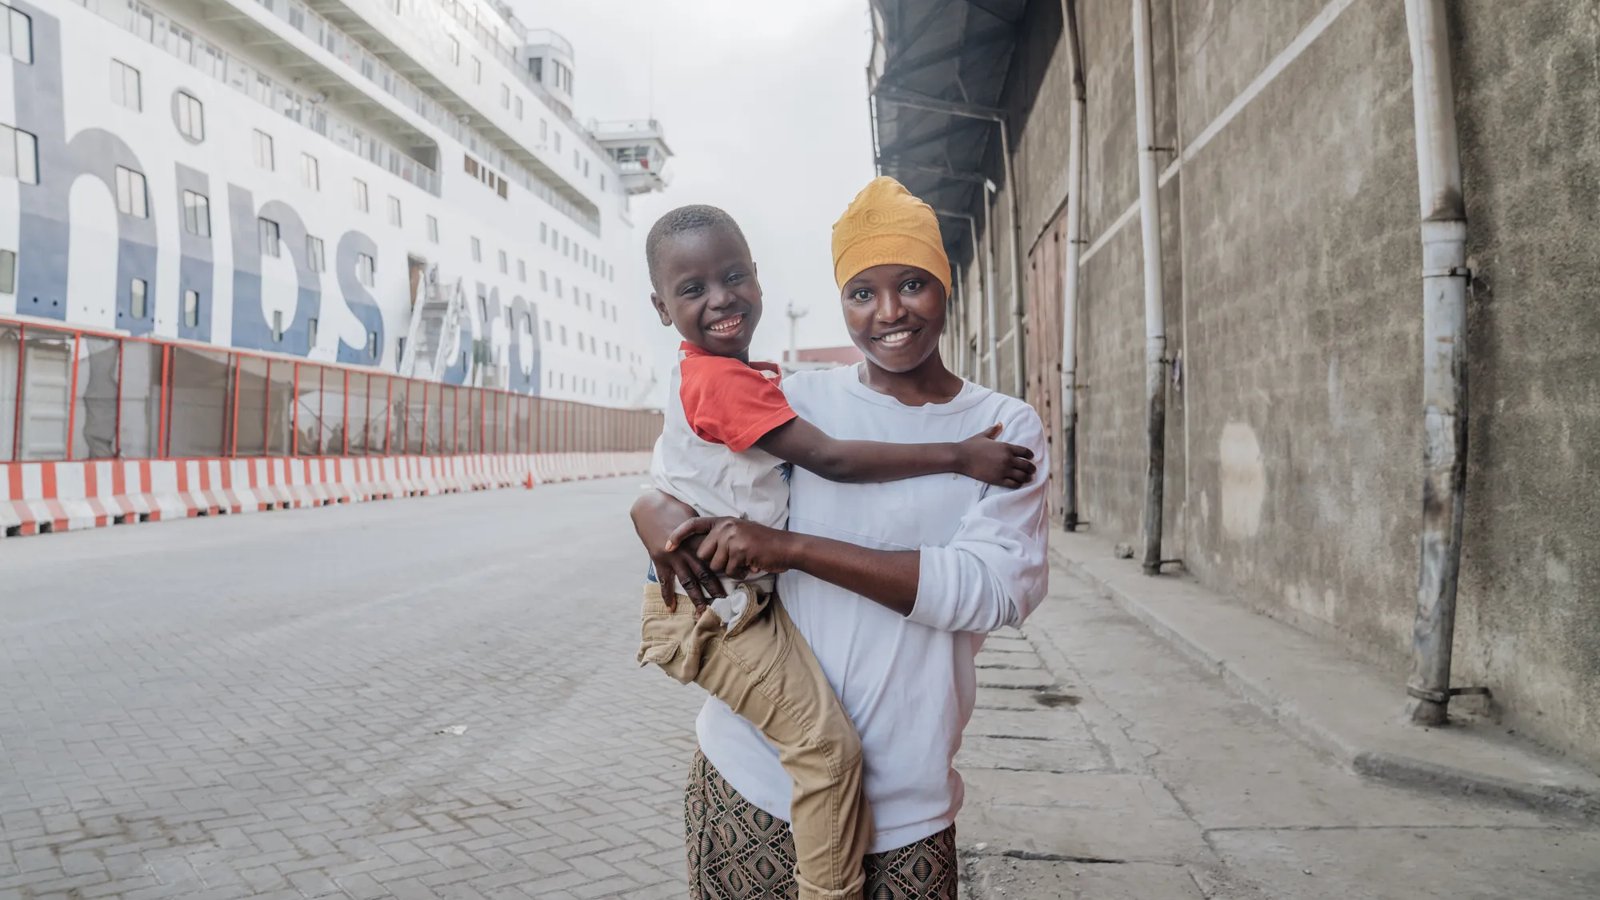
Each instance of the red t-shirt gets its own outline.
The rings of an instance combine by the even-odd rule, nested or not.
[[[680,364],[680,399],[686,420],[695,434],[706,441],[723,445],[735,452],[745,452],[769,432],[797,417],[779,386],[781,374],[778,365],[765,362],[746,363],[737,359],[714,355],[686,342],[680,346],[683,354]]]

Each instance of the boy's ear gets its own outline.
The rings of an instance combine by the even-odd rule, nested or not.
[[[650,296],[651,302],[658,313],[659,318],[662,325],[671,327],[673,323],[665,303],[656,292],[652,292]]]

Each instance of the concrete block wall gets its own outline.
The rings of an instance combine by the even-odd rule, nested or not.
[[[1152,0],[1157,134],[1168,176],[1161,190],[1168,352],[1182,359],[1182,382],[1168,385],[1166,556],[1180,557],[1199,578],[1299,627],[1328,636],[1393,673],[1399,711],[1415,602],[1422,443],[1420,257],[1409,55],[1403,5],[1385,0]],[[1489,685],[1512,725],[1589,763],[1600,764],[1600,422],[1600,237],[1600,14],[1591,2],[1463,0],[1450,6],[1474,286],[1471,314],[1470,461],[1455,682]],[[1088,153],[1079,337],[1081,514],[1100,535],[1137,538],[1144,491],[1144,315],[1135,131],[1130,10],[1125,0],[1080,0],[1088,105]],[[1017,190],[1027,263],[1049,269],[1064,210],[1071,77],[1058,0],[1030,2],[1004,102],[1014,118]],[[1058,376],[1060,336],[1031,335],[1030,398],[1043,409],[1059,409],[1043,387]],[[1060,283],[1033,283],[1029,326],[1060,321],[1036,310],[1061,301]],[[1001,297],[1010,268],[998,255]]]

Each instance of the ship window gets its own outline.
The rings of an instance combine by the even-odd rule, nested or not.
[[[31,21],[29,16],[4,4],[0,4],[0,38],[3,38],[3,46],[8,55],[19,62],[29,64],[33,63]]]
[[[11,294],[15,291],[16,257],[15,251],[7,250],[0,250],[0,293]]]
[[[431,214],[427,216],[427,233],[429,241],[433,243],[438,243],[439,239],[438,221],[436,217]]]
[[[544,339],[547,341],[553,340],[552,335],[552,328],[550,320],[545,320],[543,324]]]
[[[503,249],[498,252],[498,263],[501,274],[508,274],[509,269],[508,256],[507,252]]]
[[[320,166],[317,158],[308,153],[302,153],[302,174],[303,184],[308,188],[314,191],[320,191]]]
[[[254,130],[254,150],[255,162],[258,167],[271,171],[275,169],[275,162],[273,140],[271,136],[260,130]]]
[[[511,106],[511,96],[509,86],[502,83],[500,86],[501,90],[500,95],[503,108],[509,109]]]
[[[357,270],[358,278],[362,284],[370,287],[375,285],[375,258],[368,254],[362,253],[357,255]]]
[[[308,341],[308,347],[314,349],[317,343],[318,331],[319,322],[317,318],[310,318],[307,323]]]
[[[376,358],[378,354],[379,338],[377,331],[369,331],[368,336],[366,349],[370,358]]]
[[[561,252],[563,256],[570,256],[571,250],[571,245],[569,239],[563,236],[562,241],[562,247]]]
[[[471,255],[474,262],[482,262],[481,243],[478,237],[471,237]]]
[[[353,179],[354,203],[356,209],[362,212],[368,212],[370,208],[367,184],[363,181],[359,179]]]
[[[542,291],[548,291],[548,273],[544,270],[540,270],[540,287]]]
[[[555,278],[555,293],[558,298],[564,293],[564,291],[561,278],[559,276]]]
[[[258,218],[258,238],[259,248],[262,255],[276,258],[281,256],[280,226],[277,222],[264,218]]]
[[[111,97],[114,103],[137,112],[142,110],[141,77],[138,70],[114,58],[111,62],[111,74],[110,81]]]
[[[0,124],[0,177],[10,177],[24,183],[38,184],[37,150],[37,142],[34,134]]]
[[[272,334],[274,342],[281,342],[284,334],[283,321],[283,315],[282,311],[274,311],[272,315]]]
[[[591,173],[591,169],[589,160],[585,159],[583,163],[583,169],[584,177],[589,177]]]
[[[130,316],[135,319],[146,319],[148,314],[147,283],[144,279],[133,278],[130,282],[130,300],[129,304]]]
[[[599,183],[601,191],[604,192],[607,188],[607,180],[605,174],[602,173],[599,177]]]
[[[208,197],[188,190],[183,190],[183,204],[184,226],[186,231],[191,234],[203,237],[210,237],[211,231]]]
[[[148,201],[145,178],[142,174],[118,165],[115,170],[116,182],[117,204],[119,212],[137,218],[148,218]]]
[[[540,141],[549,141],[549,130],[548,121],[544,119],[540,119]]]
[[[554,149],[556,153],[561,153],[561,133],[556,132],[553,137]]]
[[[185,290],[183,297],[182,317],[184,326],[190,328],[198,328],[199,310],[199,295],[197,291],[191,290]]]
[[[522,259],[518,259],[518,279],[523,283],[527,283],[527,270],[526,261]]]
[[[540,243],[542,244],[546,243],[548,235],[548,227],[546,223],[542,222],[540,224]]]
[[[455,37],[451,36],[447,38],[449,42],[449,57],[452,64],[460,65],[460,43]]]
[[[315,236],[308,235],[306,245],[307,251],[308,267],[312,272],[317,273],[325,271],[325,253],[323,241]]]
[[[568,333],[566,325],[562,325],[560,328],[560,340],[562,346],[567,346],[568,342]]]
[[[520,96],[515,99],[515,115],[518,120],[522,120],[524,117],[524,101]]]
[[[391,195],[388,200],[389,224],[395,227],[402,227],[402,211],[401,202],[398,198]]]
[[[175,112],[178,129],[181,134],[193,142],[204,141],[204,123],[203,104],[188,92],[178,91],[175,97]]]
[[[472,61],[473,79],[475,84],[481,84],[482,80],[482,64],[480,59],[473,57]]]

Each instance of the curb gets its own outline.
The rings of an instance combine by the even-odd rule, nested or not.
[[[648,471],[650,451],[611,453],[576,452],[427,457],[338,458],[294,457],[232,459],[52,461],[0,463],[0,539],[199,517],[321,507],[382,500],[542,485],[586,479],[637,475]]]
[[[1530,759],[1529,769],[1541,768],[1556,775],[1542,780],[1512,778],[1439,762],[1417,755],[1374,746],[1275,686],[1271,677],[1245,670],[1163,615],[1161,611],[1095,570],[1088,561],[1074,558],[1054,544],[1049,551],[1052,564],[1083,580],[1179,652],[1217,674],[1229,688],[1273,718],[1298,739],[1337,758],[1357,774],[1405,785],[1447,790],[1462,794],[1500,800],[1535,810],[1575,816],[1600,822],[1600,779],[1570,764],[1539,757],[1533,748],[1518,744],[1516,750]],[[1239,605],[1237,611],[1269,621],[1286,632],[1292,628]],[[1058,540],[1066,534],[1056,529],[1051,536]]]

